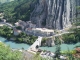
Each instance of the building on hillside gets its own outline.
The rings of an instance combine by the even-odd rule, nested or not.
[[[19,20],[19,21],[15,23],[16,28],[17,27],[20,26],[22,29],[23,31],[26,26],[26,22],[25,22],[21,20]]]
[[[27,21],[25,22],[21,20],[19,20],[19,21],[15,23],[16,28],[17,26],[21,26],[22,30],[26,29],[27,28],[36,28],[36,25],[31,23],[31,21]]]
[[[16,37],[18,35],[23,31],[19,30],[15,29],[17,28],[13,28],[13,33]]]
[[[52,36],[54,34],[54,30],[43,28],[28,28],[24,30],[26,31],[25,32],[32,35],[39,36],[47,37],[48,36]]]
[[[26,21],[27,27],[28,28],[36,28],[36,25],[34,24],[30,21]]]

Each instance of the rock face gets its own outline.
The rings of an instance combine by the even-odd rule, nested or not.
[[[71,22],[75,22],[79,21],[80,23],[80,21],[79,19],[76,19],[80,17],[80,12],[79,14],[80,10],[80,9],[76,8],[79,6],[80,6],[80,0],[70,0],[71,12],[70,11],[71,15]]]
[[[73,15],[76,13],[76,2],[79,2],[80,0],[37,0],[37,5],[36,3],[35,8],[31,15],[31,16],[30,20],[38,26],[36,27],[45,27],[49,28],[53,29],[51,28],[56,29],[62,29],[68,27],[72,26],[71,25],[71,21],[70,21],[74,16],[74,18],[77,16]]]
[[[54,40],[53,38],[48,38],[48,40],[46,40],[46,46],[47,46],[51,47],[55,45]]]

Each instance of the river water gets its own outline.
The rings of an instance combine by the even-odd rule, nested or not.
[[[0,37],[0,41],[1,41],[5,44],[10,46],[10,48],[20,49],[24,48],[26,51],[30,46],[30,45],[22,43],[17,43],[10,41],[9,41],[2,37]],[[62,44],[60,45],[61,49],[62,50],[66,51],[66,50],[70,49],[68,50],[73,50],[75,46],[80,44],[80,43],[75,44],[74,45],[72,44]],[[52,47],[40,47],[40,49],[49,51],[54,52],[55,52],[56,48],[56,46]]]
[[[62,44],[60,45],[61,49],[61,51],[73,50],[75,46],[80,45],[80,43],[76,43],[78,44]],[[56,48],[56,46],[52,47],[40,47],[40,49],[45,50],[46,50],[50,51],[55,52]]]
[[[7,45],[11,46],[9,47],[11,48],[20,49],[24,48],[26,51],[29,47],[29,45],[27,44],[21,43],[17,43],[10,41],[9,41],[2,37],[0,37],[0,41],[1,41]]]

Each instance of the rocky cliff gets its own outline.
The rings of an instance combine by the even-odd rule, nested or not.
[[[45,27],[55,29],[61,29],[66,28],[71,26],[71,20],[72,22],[75,17],[76,17],[75,13],[76,15],[76,10],[77,2],[79,6],[79,0],[37,0],[37,4],[35,5],[35,9],[34,10],[31,14],[30,20],[38,26],[36,27]]]

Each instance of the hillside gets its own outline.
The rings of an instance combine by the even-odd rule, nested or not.
[[[6,21],[13,23],[19,20],[27,21],[31,20],[32,22],[33,23],[37,25],[37,27],[44,27],[52,29],[62,29],[67,28],[72,26],[72,23],[79,22],[80,22],[80,17],[79,19],[80,15],[80,10],[75,7],[80,6],[80,2],[79,2],[80,0],[55,0],[57,1],[53,0],[16,0],[11,2],[10,2],[2,4],[1,6],[0,4],[0,12],[4,12],[4,18],[8,20]]]
[[[0,0],[0,3],[4,3],[13,1],[15,0]]]
[[[29,20],[30,16],[30,14],[33,10],[35,5],[33,4],[35,4],[37,0],[16,0],[14,1],[13,1],[9,3],[2,4],[0,7],[0,12],[4,12],[4,18],[7,19],[8,22],[15,22],[20,19],[25,21]]]

